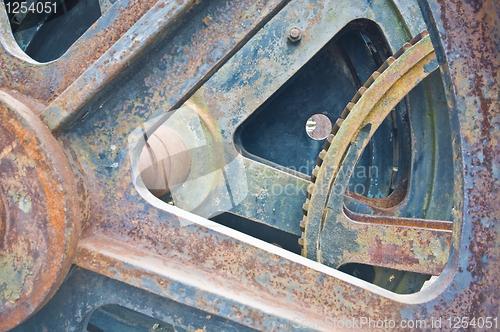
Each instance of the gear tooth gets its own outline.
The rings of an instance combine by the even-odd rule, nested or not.
[[[343,119],[346,119],[350,112],[350,110],[346,107],[343,111],[341,115],[342,120]]]
[[[335,135],[336,135],[342,124],[344,120],[342,119],[337,119],[337,120],[332,129],[332,134]]]
[[[381,74],[382,73],[396,60],[394,57],[390,56],[379,68],[377,71],[378,72]]]
[[[306,198],[309,199],[311,198],[314,187],[314,186],[315,185],[311,184],[307,187],[306,194]]]
[[[368,89],[381,74],[380,73],[376,71],[370,77],[365,83],[363,86]]]
[[[350,102],[349,102],[346,107],[346,109],[350,110],[348,111],[350,112],[355,105],[354,103]]]
[[[323,162],[326,155],[326,150],[323,149],[318,156],[316,164],[317,166],[321,166]]]
[[[355,103],[351,102],[349,102],[343,111],[341,115],[341,119],[346,119],[347,117],[350,113],[352,109],[355,105]]]
[[[327,151],[329,148],[334,137],[334,135],[332,134],[330,134],[325,141],[323,148],[323,149]]]
[[[409,43],[413,45],[414,45],[420,41],[422,39],[428,35],[429,35],[429,32],[427,30],[423,30],[423,31],[416,35]]]
[[[311,181],[311,182],[315,183],[316,179],[317,179],[317,175],[319,171],[319,167],[317,166],[316,165],[312,172]]]
[[[360,87],[359,89],[351,101],[351,102],[355,104],[361,97],[367,89],[363,86],[364,87]]]
[[[299,238],[298,242],[301,247],[304,247],[306,242],[305,241],[302,237],[300,238]]]
[[[306,231],[305,230],[306,224],[306,219],[305,221],[304,219],[300,221],[300,227],[302,232]]]
[[[367,80],[363,86],[363,87],[368,88],[372,85],[375,79],[374,80],[373,76],[374,75],[370,76],[368,80]]]
[[[349,102],[340,116],[341,119],[345,120],[351,111],[352,109],[356,104],[352,102]]]
[[[406,43],[392,56],[396,59],[398,58],[405,52],[410,48],[412,47],[412,44],[408,43]]]
[[[306,199],[306,203],[304,203],[302,207],[304,217],[305,216],[307,216],[309,205],[309,199]]]

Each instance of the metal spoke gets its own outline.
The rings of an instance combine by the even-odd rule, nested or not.
[[[450,212],[452,207],[451,196],[453,182],[452,173],[448,171],[452,166],[450,126],[447,117],[447,110],[439,75],[435,72],[411,91],[408,97],[411,103],[410,112],[411,145],[407,148],[411,150],[411,162],[408,175],[400,174],[399,180],[390,196],[382,198],[371,198],[348,191],[344,200],[347,207],[353,211],[361,213],[378,215],[449,220],[451,217]],[[404,166],[399,171],[406,171]]]
[[[357,17],[356,11],[344,10],[354,5],[346,1],[338,1],[330,4],[336,8],[342,8],[342,14],[327,25],[314,25],[306,32],[310,36],[315,36],[309,40],[296,44],[287,41],[288,27],[283,25],[284,20],[289,22],[295,13],[288,12],[286,8],[275,17],[231,59],[201,88],[202,98],[211,113],[216,115],[216,119],[222,130],[223,140],[232,141],[234,132],[242,122],[277,91],[328,42],[346,25]],[[375,13],[368,11],[361,14],[370,17]]]
[[[355,262],[401,270],[437,275],[443,270],[448,259],[451,240],[452,222],[405,218],[364,216],[352,214],[348,216],[343,213],[339,219],[336,212],[329,210],[326,215],[324,227],[319,238],[322,262],[330,266],[338,267],[343,264]],[[337,246],[323,245],[321,244],[335,242]]]
[[[306,193],[306,189],[310,182],[301,178],[274,168],[238,155],[235,159],[220,169],[216,171],[218,182],[214,185],[214,189],[200,205],[190,210],[198,215],[208,218],[227,211],[248,219],[263,223],[289,233],[300,235],[301,231],[299,226],[292,217],[300,218],[302,211],[301,204]],[[175,189],[173,195],[175,204],[184,209],[183,202],[175,200],[176,194]]]

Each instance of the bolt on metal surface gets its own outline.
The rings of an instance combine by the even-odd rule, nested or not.
[[[296,43],[300,41],[302,37],[302,31],[297,27],[292,27],[289,31],[288,36],[288,40],[292,42],[292,43]]]

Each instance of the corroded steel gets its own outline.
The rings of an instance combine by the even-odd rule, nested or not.
[[[384,63],[370,78],[352,99],[333,128],[324,150],[320,154],[312,179],[313,185],[308,187],[308,198],[304,206],[304,218],[300,225],[304,230],[300,243],[303,247],[302,255],[336,268],[343,264],[355,262],[435,275],[441,272],[448,260],[452,223],[445,221],[427,221],[394,217],[359,217],[359,215],[346,213],[343,200],[347,185],[356,164],[369,141],[382,122],[401,99],[436,68],[435,54],[428,33],[424,31],[404,46]]]
[[[33,112],[17,100],[0,91],[0,198],[0,213],[1,217],[0,236],[0,305],[0,330],[6,331],[20,323],[46,302],[55,292],[67,274],[75,254],[77,240],[80,234],[80,217],[85,210],[84,201],[78,192],[76,178],[63,151],[48,129]]]
[[[180,97],[190,89],[181,78],[184,75],[193,79],[192,84],[194,85],[207,74],[214,70],[216,64],[222,60],[230,52],[257,26],[280,5],[279,1],[251,3],[242,1],[213,8],[209,8],[206,13],[199,10],[197,14],[212,15],[213,25],[202,23],[202,28],[191,32],[195,35],[184,39],[179,38],[166,46],[170,48],[167,54],[170,54],[170,49],[181,47],[192,47],[193,51],[186,50],[187,54],[191,55],[193,61],[185,62],[183,54],[173,54],[173,60],[161,60],[169,62],[173,69],[169,72],[177,76],[177,80],[172,80],[168,77],[164,77],[166,84],[178,84],[180,88],[188,90],[181,90]],[[142,17],[142,36],[140,26],[138,32],[131,28],[128,33],[132,39],[142,40],[140,43],[133,42],[134,49],[123,48],[127,50],[124,54],[120,43],[128,43],[126,36],[118,42],[114,44],[115,49],[109,51],[103,61],[107,64],[110,60],[119,59],[116,66],[106,66],[110,70],[104,73],[104,82],[109,82],[114,76],[117,70],[119,71],[126,67],[128,63],[123,60],[130,55],[136,55],[143,46],[152,44],[151,38],[157,35],[163,29],[170,27],[172,22],[175,21],[176,15],[191,7],[179,6],[180,10],[171,15],[172,7],[175,9],[179,4],[168,3],[168,4],[163,3],[158,6],[163,10],[152,11]],[[27,103],[34,106],[36,113],[40,113],[45,106],[37,100],[33,101],[32,94],[37,94],[37,89],[34,88],[27,92],[25,89],[30,89],[30,82],[23,81],[23,77],[32,80],[37,78],[44,79],[45,85],[37,82],[36,87],[43,89],[51,88],[51,85],[46,83],[51,80],[50,74],[43,70],[47,67],[53,67],[59,65],[65,68],[70,68],[71,66],[64,63],[64,57],[50,64],[44,65],[30,66],[30,61],[25,56],[15,57],[20,54],[13,53],[15,55],[5,55],[3,64],[7,66],[2,72],[6,77],[2,88],[8,90],[11,84],[16,84],[21,82],[23,88],[16,87],[16,97],[18,97]],[[71,261],[74,244],[66,246],[69,251],[67,257],[63,264],[54,264],[53,269],[58,272],[57,277],[47,272],[46,276],[51,282],[44,283],[44,279],[40,279],[40,287],[50,290],[41,294],[40,298],[35,297],[32,302],[33,306],[26,311],[20,310],[15,315],[11,315],[7,305],[4,310],[5,314],[12,318],[1,323],[9,324],[1,328],[6,330],[23,320],[37,309],[42,302],[48,300],[64,276]],[[68,111],[77,111],[78,107],[72,107],[75,103],[77,106],[82,97],[80,89],[77,84],[73,86],[79,93],[70,93],[71,101],[65,100],[64,115]],[[74,189],[72,190],[64,190],[64,195],[69,201],[72,197],[78,200],[83,204],[86,200],[78,194],[78,190]],[[1,36],[7,39],[9,43],[3,43],[4,49],[8,52],[13,45],[7,30],[7,21],[1,20],[5,31]],[[118,11],[111,12],[100,20],[108,20],[115,17],[120,11],[117,5]],[[239,19],[228,19],[230,15],[238,17],[245,17],[246,21],[246,25],[242,27]],[[85,40],[92,36],[93,31],[89,30],[80,40]],[[155,30],[151,32],[148,28],[149,22],[154,22]],[[78,231],[67,233],[72,239],[80,233]],[[130,7],[131,15],[135,15],[137,11],[134,5]],[[85,179],[82,173],[76,172],[81,182]],[[70,75],[56,73],[56,76],[69,78]],[[19,62],[23,65],[18,69],[9,67],[11,65],[15,67]],[[19,300],[13,300],[20,305],[24,304],[24,299]],[[121,59],[115,57],[118,50],[122,55]],[[51,259],[51,255],[45,253],[40,259],[44,257]],[[163,17],[159,22],[155,17],[159,15],[163,15]],[[60,240],[62,248],[66,248],[64,240]],[[84,220],[88,221],[95,217],[89,217],[88,214]],[[50,233],[53,227],[45,225],[45,226]],[[61,161],[56,168],[64,166],[64,162]],[[106,29],[99,28],[100,33],[105,33]],[[32,75],[31,71],[38,70],[37,75]],[[58,202],[60,204],[64,199],[58,199],[52,203]],[[72,222],[78,222],[79,218],[73,218]],[[207,46],[212,49],[212,52],[207,52]],[[103,68],[99,66],[94,67],[99,71]],[[191,6],[195,2],[190,2],[185,4]],[[16,74],[20,70],[24,76]],[[60,144],[66,144],[64,140],[60,140]],[[3,7],[1,7],[2,14],[5,14]],[[71,148],[66,151],[71,155]],[[215,40],[219,40],[217,44],[212,43]],[[98,202],[105,204],[101,198]],[[66,54],[73,52],[71,48]],[[50,139],[55,140],[49,133]],[[105,165],[105,167],[111,167],[113,165]],[[137,206],[133,207],[132,210],[136,210]],[[99,87],[103,84],[100,80]],[[62,204],[58,207],[65,208]],[[68,208],[68,214],[72,210]],[[126,211],[128,209],[123,209],[122,213]],[[84,224],[84,230],[88,225]],[[73,229],[79,230],[79,226]],[[112,34],[107,37],[113,38]],[[157,112],[163,111],[158,108]],[[203,41],[199,44],[197,40]],[[87,57],[92,55],[86,53]],[[65,258],[67,256],[63,256],[59,259]],[[42,129],[48,132],[47,128]],[[2,218],[2,225],[5,224]],[[59,144],[55,144],[59,149]],[[57,185],[57,180],[53,182]],[[128,204],[125,200],[123,204]],[[164,63],[161,67],[165,68]],[[34,70],[32,67],[38,67]],[[121,146],[118,144],[118,150]],[[125,148],[121,151],[127,151]],[[52,88],[56,87],[52,84]],[[112,185],[116,185],[113,181]],[[35,277],[39,277],[35,273]],[[48,99],[53,98],[49,96]]]
[[[158,30],[166,29],[177,19],[194,5],[195,0],[173,2],[152,0],[148,1],[118,0],[115,4],[114,10],[103,16],[61,57],[56,61],[42,64],[31,59],[20,50],[13,38],[3,3],[0,12],[0,40],[3,47],[0,50],[2,61],[0,65],[0,80],[3,91],[13,91],[38,106],[36,111],[41,112],[106,52],[111,52],[123,58],[117,63],[110,62],[106,67],[108,72],[115,72],[127,66],[126,58],[143,48],[148,41],[134,38],[135,29],[140,29],[141,24],[135,25],[141,18],[146,19],[148,10],[152,9],[163,14],[162,19],[153,21]],[[119,42],[127,44],[120,53],[110,48]],[[150,23],[146,20],[142,21],[142,25]]]
[[[396,13],[394,13],[389,1],[382,2],[385,11],[372,11],[367,0],[362,10],[356,3],[347,1],[320,3],[311,3],[307,1],[297,1],[291,3],[280,12],[250,40],[217,72],[197,92],[197,102],[206,113],[211,122],[217,124],[220,135],[215,139],[222,144],[233,145],[233,137],[238,127],[260,106],[267,100],[349,23],[361,17],[372,19],[385,28],[390,44],[403,44],[407,35],[406,31],[397,29]],[[297,235],[301,234],[299,224],[291,221],[301,216],[301,208],[309,181],[298,176],[243,156],[235,149],[224,149],[221,159],[232,162],[226,171],[228,176],[220,178],[205,203],[207,207],[195,211],[187,209],[205,217],[225,211],[229,211],[240,216],[261,222],[284,231]],[[287,40],[291,22],[299,22],[299,15],[293,8],[303,8],[303,15],[309,19],[296,26],[304,32],[300,43],[292,43]],[[311,15],[324,9],[329,15]],[[334,20],[331,16],[333,12],[340,13]],[[179,202],[179,207],[184,208],[183,202]]]
[[[215,70],[215,66],[233,53],[233,48],[238,46],[255,27],[249,23],[259,26],[260,19],[265,19],[278,8],[282,1],[261,1],[250,4],[238,1],[220,8],[215,12],[207,12],[209,20],[197,23],[202,25],[189,42],[178,36],[170,45],[171,49],[165,50],[161,60],[163,68],[169,67],[168,76],[158,77],[153,76],[143,83],[161,98],[165,98],[163,91],[176,92],[180,95],[175,99],[183,99],[205,76]],[[175,23],[179,16],[192,6],[195,1],[180,1],[181,5],[168,1],[156,3],[156,8],[148,12],[111,47],[107,50],[106,55],[91,64],[87,70],[73,82],[71,87],[66,90],[43,111],[42,117],[51,130],[60,130],[63,125],[70,120],[74,121],[89,111],[81,111],[84,106],[88,107],[93,97],[99,97],[102,87],[108,83],[120,72],[127,68],[142,50],[156,42],[159,35],[166,34],[175,28]],[[173,100],[163,101],[162,109],[150,110],[150,112],[164,112],[172,109],[176,104],[168,104]],[[245,19],[247,23],[244,27],[234,21],[239,19]],[[133,6],[130,11],[134,11]],[[227,15],[219,18],[223,14]]]
[[[39,109],[47,125],[56,132],[58,143],[75,162],[77,179],[86,182],[91,209],[84,221],[75,264],[108,277],[262,331],[299,330],[305,325],[311,330],[334,330],[323,323],[327,317],[345,321],[363,317],[378,320],[426,319],[429,325],[432,318],[441,317],[444,325],[449,317],[497,317],[500,298],[498,241],[500,206],[498,199],[500,153],[497,142],[499,130],[498,70],[500,66],[498,5],[493,1],[471,3],[464,1],[420,1],[445,79],[454,133],[455,193],[450,258],[439,279],[429,287],[416,294],[400,296],[333,269],[159,201],[137,182],[138,156],[143,147],[141,126],[144,122],[148,135],[167,117],[166,112],[182,105],[205,81],[204,98],[224,129],[229,142],[234,129],[290,77],[350,20],[365,17],[378,21],[395,50],[423,27],[410,18],[402,28],[400,13],[414,13],[403,6],[395,13],[392,1],[371,10],[368,0],[360,6],[348,1],[291,1],[277,14],[281,1],[256,3],[242,0],[233,2],[211,1],[184,14],[185,29],[174,27],[149,40],[148,52],[132,51],[130,66],[107,71],[93,81],[92,73],[113,60],[112,52],[103,52],[98,65],[78,78],[74,85],[55,85],[61,97],[45,110],[46,101]],[[37,329],[58,330],[66,321],[62,315],[52,316],[34,315],[18,331],[31,331]],[[296,49],[283,48],[290,27],[298,25],[304,33]],[[24,80],[21,96],[32,89],[44,100],[54,100],[49,85],[38,87]],[[77,323],[85,318],[94,308],[89,305],[69,313]],[[245,60],[254,58],[253,52],[267,55],[266,61],[246,61],[252,68],[245,72]],[[255,48],[241,48],[245,52],[226,62],[244,43]],[[141,36],[150,37],[159,31],[144,29]],[[263,76],[236,76],[234,73],[258,73]],[[219,68],[220,75],[210,83],[210,76]],[[11,211],[2,195],[5,215]],[[34,70],[20,68],[25,78]],[[85,96],[77,97],[81,87],[87,87]],[[2,72],[8,81],[9,64]],[[109,9],[100,21],[110,19]],[[261,37],[266,46],[261,48],[257,40]],[[5,83],[8,89],[18,89],[11,83]],[[252,35],[261,26],[264,33]]]

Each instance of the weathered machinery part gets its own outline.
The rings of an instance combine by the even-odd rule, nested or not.
[[[80,231],[81,209],[75,176],[63,151],[51,133],[35,114],[24,105],[0,90],[0,214],[2,219],[0,229],[0,302],[0,331],[7,331],[16,326],[43,306],[55,292],[65,277],[73,260]]]
[[[219,315],[211,314],[149,291],[134,287],[119,281],[74,265],[59,290],[52,299],[50,304],[43,307],[37,314],[49,320],[57,320],[59,324],[54,324],[49,331],[62,332],[74,331],[81,332],[99,332],[103,330],[109,332],[118,332],[169,331],[217,331],[252,332],[256,330],[247,326],[239,324]],[[15,331],[30,332],[39,331],[40,325],[36,326],[25,324],[13,330]],[[171,324],[175,329],[161,329]],[[70,293],[72,297],[72,301],[67,300]],[[82,318],[79,313],[85,313]],[[144,317],[149,321],[143,322]],[[47,327],[46,323],[41,327]]]
[[[311,30],[304,34],[300,43],[291,43],[286,39],[278,41],[282,47],[274,48],[268,40],[276,40],[275,31],[285,29],[280,22],[286,13],[284,11],[273,23],[258,32],[256,36],[205,84],[200,92],[207,105],[214,122],[218,124],[221,132],[221,144],[232,145],[235,133],[241,124],[295,74],[297,70],[312,58],[345,27],[359,16],[344,17],[328,30],[317,28],[313,25]],[[243,157],[234,149],[227,149],[222,159],[228,161],[235,161],[228,168],[227,176],[222,177],[205,203],[205,210],[192,211],[202,216],[210,216],[227,211],[244,218],[263,223],[269,226],[297,235],[301,234],[299,225],[291,222],[294,217],[300,218],[303,199],[309,181],[300,175],[251,158]],[[390,40],[405,38],[397,32],[389,31]],[[270,69],[255,76],[255,66]],[[366,15],[375,19],[377,14],[366,11]],[[261,58],[255,56],[255,52],[265,55]],[[276,78],[271,73],[281,73]],[[390,21],[389,25],[398,23]],[[285,31],[288,35],[288,25]],[[305,133],[302,126],[301,132]]]
[[[270,17],[280,8],[281,2],[277,1],[251,2],[240,1],[228,3],[222,1],[212,4],[205,3],[199,6],[193,15],[211,15],[215,21],[214,25],[210,27],[199,20],[203,28],[190,30],[187,38],[176,36],[165,45],[170,48],[161,55],[171,54],[171,47],[185,46],[185,52],[191,56],[195,57],[195,61],[187,61],[184,54],[174,54],[167,64],[162,65],[163,71],[167,65],[169,75],[174,75],[175,79],[170,79],[168,75],[162,73],[161,78],[166,80],[169,87],[166,91],[178,95],[172,99],[170,94],[168,102],[180,103],[186,93],[217,68],[220,63],[233,52],[234,48],[238,47],[257,26]],[[106,61],[105,65],[98,63],[86,73],[90,75],[93,85],[84,80],[90,77],[84,77],[79,81],[72,85],[76,89],[77,93],[70,92],[61,98],[64,112],[50,113],[59,106],[57,102],[49,108],[47,113],[42,115],[53,131],[64,129],[68,115],[73,116],[85,98],[79,99],[85,95],[89,98],[102,87],[103,81],[107,83],[121,70],[128,65],[128,60],[135,55],[161,33],[170,28],[172,22],[194,5],[194,0],[183,4],[160,1],[155,8],[142,18],[140,22],[127,32],[127,37],[122,39],[113,45],[111,52],[108,52],[102,61]],[[126,146],[127,141],[116,140],[115,150],[112,144],[106,144],[103,152],[96,156],[86,153],[80,154],[81,150],[69,148],[74,153],[84,160],[84,164],[97,161],[96,167],[115,176],[120,173],[120,177],[106,182],[116,190],[116,186],[129,185],[131,190],[122,201],[124,207],[116,209],[114,215],[127,216],[139,212],[141,203],[131,182],[124,181],[120,171],[114,167],[115,163],[107,163],[105,159],[116,157],[118,162],[123,158],[129,163]],[[154,3],[141,3],[137,9],[133,0],[131,6],[125,10],[118,5],[117,10],[108,17],[106,22],[113,22],[112,19],[123,14],[128,17],[125,23],[129,24],[135,16],[147,11]],[[92,212],[99,214],[103,211],[100,207],[108,206],[111,201],[115,201],[115,195],[111,195],[107,194],[94,201]],[[31,70],[39,74],[49,67],[53,70],[52,64],[61,66],[65,59],[60,59],[55,62],[47,65],[24,68],[19,69],[24,75]],[[101,175],[92,176],[90,191],[92,197],[96,197],[96,188],[101,185]],[[22,61],[10,54],[2,54],[6,59],[8,64],[26,61],[30,61],[25,55]],[[238,20],[227,20],[228,15],[237,16],[242,15],[246,18],[247,26],[242,27]],[[135,120],[134,125],[144,122],[145,114],[129,116],[126,120]],[[88,35],[96,31],[88,31],[79,41],[88,41]],[[85,81],[85,90],[90,93],[86,94],[77,84]],[[176,217],[167,212],[167,220],[175,222]],[[49,92],[57,94],[58,85],[54,84]],[[135,199],[133,204],[127,199],[130,192]],[[106,36],[111,37],[114,30],[106,31]],[[119,24],[120,29],[128,29],[125,24]],[[83,170],[83,174],[95,168],[91,167]],[[73,68],[76,74],[83,66]],[[103,76],[96,78],[95,69]],[[88,139],[91,145],[99,140]],[[120,3],[116,4],[127,8],[127,3]],[[22,77],[16,76],[14,72],[14,77],[19,78],[16,82],[22,81]],[[2,77],[8,82],[4,86],[8,88],[11,82]],[[186,84],[183,78],[189,78],[190,83]],[[141,216],[133,220],[145,221]],[[63,134],[58,136],[61,141],[65,139]],[[123,125],[120,130],[130,128]],[[4,8],[0,9],[0,14],[5,12]],[[192,42],[198,39],[202,44]],[[68,52],[63,58],[74,53]],[[75,142],[65,141],[68,145]],[[215,46],[212,40],[218,40]],[[172,105],[165,103],[168,107],[167,111]],[[157,110],[147,109],[161,114]],[[96,54],[85,54],[92,57]],[[132,42],[127,38],[132,36]],[[106,51],[106,45],[101,45]],[[7,70],[1,72],[4,76]],[[80,142],[80,147],[86,143]],[[126,178],[131,178],[128,172]],[[117,121],[113,122],[112,129]],[[84,140],[90,138],[83,136]],[[121,149],[123,141],[125,146]],[[50,75],[45,80],[50,80]],[[119,58],[114,54],[120,54]],[[2,24],[6,23],[2,19]],[[188,51],[191,47],[192,51]]]
[[[148,142],[160,131],[159,138],[149,150],[147,141],[139,159],[139,168],[144,186],[156,196],[187,211],[196,211],[215,188],[215,184],[219,181],[222,175],[221,170],[225,165],[223,159],[225,150],[231,147],[218,142],[220,135],[213,120],[203,108],[203,101],[199,100],[197,93],[178,109],[170,114],[168,119],[154,132]],[[165,149],[171,150],[171,159],[166,159],[167,163],[174,162],[177,175],[167,176],[171,166],[164,167],[160,165],[146,169],[151,164],[149,155],[159,154],[152,159],[160,159],[168,154]],[[209,216],[211,212],[206,212],[205,218]]]
[[[82,35],[98,20],[101,15],[100,8],[98,0],[61,0],[57,7],[57,11],[51,14],[36,31],[33,35],[23,35],[23,37],[32,39],[26,40],[15,39],[20,43],[27,45],[25,50],[26,54],[39,62],[46,62],[54,60],[63,55],[78,39]],[[24,27],[20,26],[21,30]]]
[[[158,23],[155,27],[156,32],[164,30],[170,26],[194,5],[192,1],[181,4],[150,1],[138,3],[132,0],[116,0],[113,13],[109,13],[105,19],[101,18],[84,33],[57,61],[41,64],[37,63],[30,58],[20,49],[12,35],[10,24],[4,6],[0,6],[0,42],[2,46],[0,53],[2,57],[0,76],[0,81],[4,91],[13,91],[29,100],[35,100],[42,105],[41,112],[88,69],[97,65],[101,68],[98,77],[94,76],[90,79],[84,76],[81,80],[85,81],[79,88],[79,94],[68,96],[59,112],[54,112],[58,105],[54,104],[43,117],[48,126],[52,131],[54,125],[62,124],[70,111],[67,106],[77,101],[82,104],[88,101],[97,91],[93,90],[92,80],[104,80],[114,76],[128,65],[132,55],[143,49],[151,40],[147,38],[136,40],[129,38],[121,38],[125,33],[140,30],[149,19],[140,20],[152,7],[159,17],[151,18]],[[106,64],[97,60],[111,48],[116,53],[120,49],[120,56],[109,60]],[[94,75],[91,70],[87,75]],[[138,25],[134,26],[139,21]]]
[[[101,15],[99,0],[87,0],[83,1],[75,0],[57,0],[53,2],[46,2],[34,0],[25,2],[27,8],[32,8],[23,13],[20,9],[15,15],[13,8],[16,1],[7,1],[11,10],[9,16],[11,23],[13,35],[20,48],[30,57],[39,62],[45,62],[53,60],[61,56]]]
[[[343,110],[340,105],[346,105],[349,100],[346,96],[354,94],[391,53],[384,37],[370,21],[360,20],[349,24],[326,46],[294,75],[292,79],[248,119],[242,125],[235,135],[235,142],[243,148],[244,156],[286,170],[309,174],[314,166],[324,141],[317,141],[303,130],[303,124],[311,115],[335,118],[340,117]],[[443,98],[431,97],[425,87],[429,82],[440,83],[440,75],[435,75],[400,103],[370,141],[370,146],[365,149],[361,160],[357,163],[355,172],[359,177],[351,177],[348,190],[359,192],[359,186],[363,196],[348,192],[345,198],[346,207],[358,213],[368,213],[374,202],[389,201],[404,202],[406,210],[399,205],[398,211],[402,217],[425,218],[427,192],[435,181],[431,167],[437,161],[433,147],[423,142],[435,142],[441,146],[440,141],[427,139],[436,129],[432,122],[427,124],[425,119],[432,119],[437,111],[431,112]],[[413,273],[355,263],[339,267],[340,270],[399,293],[415,293],[429,276],[414,273],[411,282],[409,276]],[[268,234],[275,230],[262,230],[263,236],[241,225],[253,221],[228,214],[212,220],[270,242]],[[404,184],[408,182],[412,161],[422,174],[411,173],[419,179],[418,195],[413,195]],[[289,237],[276,234],[284,247],[295,250],[298,245],[288,243]],[[439,131],[446,133],[446,123],[440,123]],[[443,177],[438,187],[446,188],[443,181],[454,182]],[[390,195],[383,200],[372,198]],[[410,125],[414,134],[410,141]],[[448,112],[446,106],[442,113],[446,116]],[[279,192],[279,181],[274,181],[276,186]],[[430,104],[424,104],[421,100],[429,100]],[[387,208],[378,212],[388,213]],[[407,195],[413,199],[404,200]],[[261,227],[254,223],[254,229]],[[367,198],[370,204],[363,203]],[[274,191],[274,186],[267,190]]]
[[[454,226],[451,255],[447,267],[433,285],[418,294],[399,296],[322,265],[216,224],[155,199],[152,194],[128,182],[132,166],[130,160],[139,155],[127,155],[127,139],[133,130],[166,110],[175,109],[218,68],[219,56],[228,57],[250,38],[264,17],[274,16],[275,3],[255,8],[255,2],[226,2],[222,7],[223,21],[218,11],[208,11],[221,3],[214,1],[206,2],[204,15],[187,16],[185,22],[201,24],[183,36],[177,30],[173,38],[162,38],[159,48],[147,56],[149,66],[131,76],[142,84],[133,85],[123,79],[99,95],[95,94],[124,67],[107,53],[100,59],[98,64],[73,83],[59,100],[44,112],[44,119],[51,129],[64,131],[59,137],[83,165],[81,174],[89,180],[92,205],[92,217],[78,246],[76,273],[68,276],[68,283],[62,293],[16,331],[77,329],[89,313],[109,298],[116,303],[163,318],[166,314],[133,303],[136,297],[120,297],[121,288],[103,296],[88,291],[88,287],[99,290],[119,281],[136,287],[135,292],[144,290],[247,326],[266,331],[301,329],[296,324],[323,331],[326,316],[347,322],[354,317],[369,317],[379,323],[387,319],[395,322],[425,320],[429,323],[434,317],[495,317],[498,313],[499,292],[498,235],[498,206],[495,191],[498,185],[498,108],[491,105],[498,105],[498,37],[498,22],[494,1],[471,4],[460,0],[449,1],[421,0],[428,26],[432,28],[438,57],[449,60],[451,74],[443,67],[454,132],[455,197]],[[279,56],[259,63],[259,74],[290,72],[276,69],[275,62],[288,62],[291,71],[300,68],[296,55],[315,53],[307,45],[324,42],[322,32],[345,25],[343,12],[359,14],[364,7],[350,1],[292,1],[283,12],[275,15],[283,28],[273,26],[269,49],[257,49],[265,55],[277,51]],[[252,87],[257,92],[247,99],[248,92],[226,94],[228,104],[235,106],[240,98],[255,106],[270,87],[258,81]],[[299,25],[304,34],[297,48],[282,55],[279,50],[285,48],[275,40],[286,40],[289,27]],[[9,87],[18,83],[27,92],[31,87],[25,84],[28,74],[24,72],[19,82],[5,83]],[[129,61],[138,49],[123,47],[123,61]],[[70,84],[54,84],[55,94],[48,93],[53,99]],[[94,275],[97,271],[99,282],[88,282],[89,278],[78,278],[78,274]],[[214,56],[210,47],[215,39],[222,50]],[[86,303],[67,302],[67,297],[86,298]],[[401,7],[401,12],[411,16],[415,8]],[[107,153],[111,144],[116,144],[118,153],[114,155]],[[158,31],[150,24],[143,38]],[[68,80],[72,81],[82,73],[80,66]],[[385,10],[396,7],[391,1],[388,7],[370,1]],[[245,113],[232,118],[236,127]],[[163,17],[169,16],[160,8],[154,8]],[[39,93],[49,89],[41,86],[33,90]],[[282,76],[271,82],[280,87]],[[175,57],[178,50],[184,51],[183,57]],[[57,60],[58,66],[68,66],[64,61]],[[117,51],[126,43],[120,39]],[[112,69],[105,66],[104,61],[110,61]],[[239,82],[234,74],[229,82]],[[243,17],[251,28],[242,25]],[[38,76],[46,72],[33,70]],[[235,109],[219,108],[221,112]],[[117,161],[121,167],[111,167]],[[81,121],[71,127],[83,115]]]
[[[188,176],[191,165],[191,156],[186,141],[174,130],[164,125],[157,129],[146,141],[145,146],[139,158],[139,165],[141,177],[144,184],[155,196],[159,197],[171,190],[173,186],[181,184]]]
[[[303,208],[304,218],[300,225],[304,233],[300,241],[304,248],[303,255],[333,267],[338,267],[342,264],[356,262],[402,270],[431,274],[439,274],[447,262],[451,237],[452,222],[445,221],[361,215],[353,213],[344,208],[344,196],[349,179],[358,160],[372,135],[397,103],[421,81],[437,68],[435,54],[427,32],[416,37],[382,65],[358,92],[334,126],[312,176],[313,185],[308,187],[308,198]]]
[[[269,167],[245,158],[241,158],[234,150],[228,142],[227,138],[223,138],[219,145],[225,144],[228,148],[216,152],[216,159],[230,161],[217,164],[216,170],[220,177],[207,199],[203,195],[203,205],[198,205],[201,200],[197,190],[188,190],[182,199],[165,198],[184,210],[192,211],[200,216],[214,218],[215,215],[229,211],[234,215],[235,222],[221,222],[226,225],[233,225],[237,223],[238,217],[242,217],[239,223],[256,221],[277,228],[281,231],[299,235],[301,229],[296,225],[289,225],[290,215],[296,211],[300,214],[300,210],[293,206],[292,195],[287,192],[295,193],[299,200],[303,199],[301,194],[305,195],[305,190],[308,183],[284,172],[280,172],[273,167]],[[208,105],[207,116],[211,121],[204,120],[203,122],[222,124],[217,128],[213,128],[215,132],[220,131],[219,135],[212,134],[212,136],[229,136],[232,140],[234,128],[230,119],[226,119],[217,108],[218,99],[225,101],[225,95],[218,96],[218,92],[212,95],[200,90],[197,94],[198,103]],[[387,271],[387,279],[394,279],[395,274],[401,275],[401,271]],[[221,74],[215,73],[214,80],[220,79],[224,80],[225,76],[231,77],[230,73]],[[225,105],[220,107],[236,113],[240,111],[231,109],[235,105]],[[250,110],[249,105],[244,105],[243,113]],[[391,144],[392,137],[388,136],[385,144]],[[207,85],[209,89],[218,89],[208,82]],[[243,75],[234,73],[235,77],[251,75],[251,73]],[[239,63],[233,63],[227,67],[237,67]],[[422,279],[422,283],[429,275],[417,277]],[[201,168],[205,167],[211,163],[202,163]],[[417,291],[419,287],[413,287],[411,292]],[[398,187],[396,192],[405,191]],[[275,195],[275,188],[278,188],[279,193]],[[183,113],[184,106],[177,113]],[[204,108],[194,104],[199,110]],[[394,200],[395,195],[391,195],[390,200]],[[232,84],[239,86],[235,80]],[[206,100],[212,101],[211,106]],[[393,165],[391,163],[390,168],[392,172]],[[228,121],[229,126],[223,125]],[[362,25],[359,21],[356,25]],[[211,220],[223,220],[219,218]],[[395,281],[392,285],[398,285]],[[363,44],[367,40],[362,40]],[[205,99],[202,94],[206,94]],[[381,145],[379,141],[378,149]],[[196,204],[192,203],[196,200]]]
[[[320,134],[321,140],[314,139],[304,129],[304,125],[313,116],[328,116],[328,121],[337,119],[341,114],[345,105],[371,74],[392,54],[390,45],[377,24],[369,20],[355,20],[347,25],[311,59],[297,71],[289,81],[248,118],[242,124],[235,135],[235,143],[241,146],[243,155],[254,160],[280,167],[289,172],[293,171],[308,181],[324,142],[324,136]],[[398,108],[397,116],[384,122],[383,129],[378,131],[358,166],[358,170],[365,170],[364,174],[369,174],[372,167],[382,170],[375,181],[370,181],[370,176],[363,176],[361,171],[361,178],[351,179],[350,191],[362,187],[362,194],[370,197],[390,194],[391,175],[393,175],[393,143],[399,140],[395,133],[393,121],[404,119],[404,109],[406,105],[402,103]],[[398,125],[401,129],[405,129],[405,123],[401,121]]]

